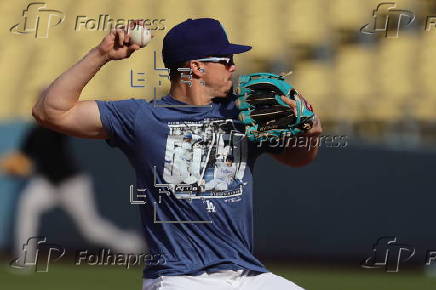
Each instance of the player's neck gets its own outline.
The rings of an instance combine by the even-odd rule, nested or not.
[[[187,104],[199,106],[200,105],[210,105],[212,101],[213,97],[209,96],[209,95],[205,86],[200,84],[193,81],[191,87],[188,86],[188,84],[180,83],[172,83],[171,85],[170,92],[169,92],[172,97],[177,100]]]

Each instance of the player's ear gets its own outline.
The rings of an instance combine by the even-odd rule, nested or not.
[[[190,67],[193,75],[194,75],[199,78],[203,77],[205,72],[205,67],[204,63],[203,63],[199,61],[194,60],[190,61]]]

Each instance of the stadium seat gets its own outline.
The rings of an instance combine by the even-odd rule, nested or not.
[[[254,46],[254,48],[250,54],[254,57],[258,57],[266,59],[273,57],[278,54],[283,52],[286,41],[291,36],[286,34],[283,30],[283,27],[288,21],[293,22],[280,12],[285,6],[287,1],[280,0],[271,5],[271,2],[260,0],[252,0],[249,4],[240,9],[245,17],[245,23],[242,30],[247,36],[245,40],[247,42]],[[235,26],[230,28],[229,32],[231,35],[233,30],[241,30],[239,26]],[[239,18],[236,12],[233,12],[234,17]],[[230,9],[226,6],[226,10]]]
[[[378,51],[376,72],[381,94],[387,96],[403,94],[411,94],[414,90],[414,84],[416,84],[417,55],[416,53],[419,47],[419,38],[414,35],[403,33],[399,38],[393,39],[383,39],[380,47]]]
[[[345,107],[339,113],[343,116],[337,116],[340,118],[346,118],[358,121],[366,118],[368,103],[368,96],[374,96],[374,91],[372,73],[374,66],[374,54],[373,50],[355,45],[350,45],[342,47],[338,50],[336,58],[336,65],[332,71],[334,78],[333,85],[336,93],[335,95],[339,103]]]
[[[362,26],[371,21],[372,17],[372,10],[376,8],[377,2],[371,5],[371,1],[351,0],[335,0],[329,1],[328,20],[332,27],[340,29],[349,29],[358,31]]]
[[[325,43],[329,37],[329,19],[325,12],[327,8],[327,2],[318,0],[297,0],[288,2],[286,15],[288,20],[285,38],[292,44],[312,44]]]
[[[300,92],[313,106],[316,112],[324,119],[335,119],[335,112],[334,108],[337,101],[336,99],[336,95],[332,88],[332,80],[331,67],[325,63],[317,61],[306,61],[304,62],[300,62],[293,73],[289,78],[289,82],[295,86]]]

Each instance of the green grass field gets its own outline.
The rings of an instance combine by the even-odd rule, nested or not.
[[[266,264],[266,266],[274,273],[293,281],[308,290],[436,290],[436,277],[427,277],[423,271],[401,271],[397,273],[386,273],[379,269],[360,269],[350,270],[344,267],[339,268],[307,266],[301,267]],[[0,268],[0,289],[5,290],[79,290],[84,290],[141,289],[141,268],[135,268],[127,270],[121,267],[111,266],[97,267],[60,264],[51,265],[48,273],[34,273],[26,274],[10,268],[3,262]]]

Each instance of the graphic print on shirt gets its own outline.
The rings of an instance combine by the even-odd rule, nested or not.
[[[163,175],[164,180],[177,198],[184,199],[207,198],[225,198],[242,194],[244,172],[246,167],[247,149],[247,143],[244,134],[237,130],[233,120],[213,120],[208,119],[198,122],[168,122],[169,132],[166,145],[165,160]]]

